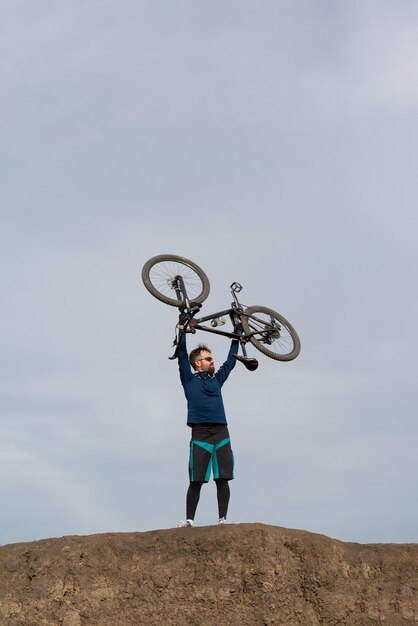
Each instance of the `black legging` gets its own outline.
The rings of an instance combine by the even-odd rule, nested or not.
[[[200,496],[200,493],[203,482],[195,481],[190,483],[187,493],[186,500],[186,519],[194,520],[195,515]],[[217,479],[215,480],[217,487],[217,494],[219,518],[225,517],[226,519],[230,495],[230,490],[228,481],[224,479]]]

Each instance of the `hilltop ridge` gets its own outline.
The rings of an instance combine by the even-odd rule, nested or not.
[[[87,536],[71,536],[0,547],[0,624],[8,626],[129,626],[146,625],[189,626],[374,626],[378,624],[401,626],[418,623],[418,544],[363,544],[346,543],[318,534],[255,523],[149,531],[141,533],[110,533]]]

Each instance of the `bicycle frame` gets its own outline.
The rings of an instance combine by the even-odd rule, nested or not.
[[[236,293],[241,292],[242,286],[236,282],[232,283],[230,287],[233,300],[230,308],[198,318],[194,317],[200,309],[202,304],[194,305],[189,301],[182,276],[176,276],[173,281],[173,286],[176,292],[177,299],[179,300],[179,309],[184,315],[184,325],[175,341],[174,345],[178,345],[178,341],[182,333],[194,333],[199,330],[239,340],[244,357],[247,357],[245,346],[248,340],[249,336],[244,333],[241,324],[241,316],[243,312],[243,308],[239,302]],[[213,321],[224,316],[229,316],[234,329],[238,329],[238,332],[230,332],[203,325],[206,322]],[[174,359],[177,355],[177,348],[174,356],[169,358]],[[183,303],[187,304],[184,307]]]
[[[230,306],[214,313],[202,315],[200,311],[210,292],[210,282],[202,268],[194,262],[182,256],[162,254],[151,258],[144,264],[141,274],[144,285],[151,295],[167,305],[177,308],[180,313],[173,345],[177,347],[173,358],[177,357],[177,349],[186,333],[207,332],[238,341],[233,356],[251,370],[257,367],[257,360],[246,356],[246,347],[249,342],[256,350],[277,361],[291,361],[299,355],[301,346],[297,332],[284,316],[269,307],[258,305],[248,306],[239,302],[238,294],[242,289],[241,285],[235,282],[231,284],[232,301]],[[229,320],[232,326],[223,326]]]
[[[188,325],[190,329],[194,329],[221,335],[233,339],[241,340],[241,334],[220,330],[215,327],[210,328],[206,326],[202,326],[201,324],[207,321],[215,320],[218,318],[223,317],[228,315],[231,319],[231,321],[234,325],[234,316],[235,310],[232,308],[199,318],[192,318]]]

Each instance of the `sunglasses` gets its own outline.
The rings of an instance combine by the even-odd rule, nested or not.
[[[213,362],[214,359],[211,357],[205,357],[197,359],[197,361],[204,361]]]

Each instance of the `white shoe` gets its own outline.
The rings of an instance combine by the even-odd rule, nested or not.
[[[226,524],[227,522],[225,517],[223,517],[219,519],[218,524]]]
[[[179,523],[178,522],[176,526],[177,528],[186,527],[193,527],[193,520],[189,520],[191,519],[185,521],[181,520]]]

